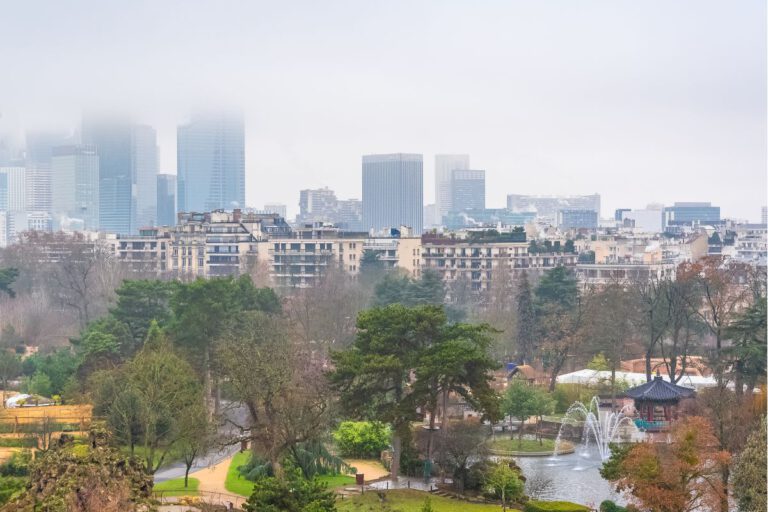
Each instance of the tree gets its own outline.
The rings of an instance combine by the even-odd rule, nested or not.
[[[2,405],[4,409],[6,406],[6,393],[8,390],[8,385],[9,381],[19,376],[21,372],[21,361],[18,355],[7,349],[0,349],[0,383],[2,383]]]
[[[110,313],[117,320],[127,325],[138,347],[146,338],[151,322],[156,321],[160,327],[165,327],[171,318],[170,299],[178,283],[156,280],[125,280],[115,292],[117,296],[117,303]]]
[[[445,298],[445,287],[441,276],[434,270],[428,269],[423,271],[418,279],[414,280],[405,275],[399,275],[395,273],[387,274],[375,287],[373,302],[373,306],[385,306],[391,304],[401,304],[406,306],[429,305],[443,305]]]
[[[188,480],[190,471],[197,459],[213,446],[213,442],[216,431],[215,426],[205,408],[204,404],[202,400],[182,410],[176,419],[178,433],[176,445],[176,449],[180,454],[185,466],[184,487],[188,488]]]
[[[403,439],[410,438],[410,422],[418,418],[416,411],[419,396],[413,393],[414,388],[411,384],[411,376],[418,363],[423,349],[434,344],[442,334],[446,319],[441,308],[434,306],[421,306],[409,308],[397,303],[383,307],[378,307],[359,313],[357,321],[358,332],[350,349],[330,353],[334,368],[329,374],[330,383],[340,394],[342,408],[349,414],[360,418],[380,421],[391,425],[393,433],[393,456],[391,472],[394,479],[398,474]]]
[[[213,341],[221,336],[230,322],[247,311],[277,312],[281,310],[281,303],[272,289],[257,289],[253,285],[248,275],[236,279],[231,277],[207,279],[200,278],[192,282],[179,287],[171,298],[170,303],[174,317],[170,325],[169,331],[177,344],[184,348],[194,367],[202,378],[206,400],[210,400],[213,394],[214,409],[218,410],[219,400],[218,387],[211,373],[212,365]]]
[[[17,278],[19,273],[18,269],[10,267],[12,268],[4,268],[0,269],[0,292],[7,294],[9,297],[13,298],[17,295],[12,286],[14,282]]]
[[[255,481],[253,491],[244,506],[245,512],[336,512],[336,497],[334,492],[328,490],[326,484],[314,479],[304,479],[298,471],[292,471],[287,474],[285,479],[270,477],[260,477]]]
[[[760,429],[751,433],[744,448],[737,458],[733,473],[733,492],[738,504],[739,512],[762,512],[768,508],[768,497],[766,491],[766,482],[767,478],[766,469],[768,463],[766,459],[766,419],[762,418]]]
[[[144,347],[136,356],[124,366],[115,370],[100,372],[95,375],[94,411],[107,417],[109,425],[123,443],[130,445],[132,454],[136,444],[141,444],[147,470],[152,474],[162,465],[171,449],[187,434],[183,428],[182,418],[199,414],[203,400],[201,388],[189,363],[177,354],[167,337],[154,322],[150,328]]]
[[[481,424],[469,421],[461,421],[453,425],[447,434],[439,438],[437,449],[441,466],[450,471],[454,484],[457,488],[458,492],[463,493],[472,461],[482,459],[487,452],[486,443],[488,436],[487,430]]]
[[[666,307],[665,296],[666,279],[658,279],[654,277],[647,278],[638,278],[633,280],[630,288],[633,300],[637,308],[633,308],[637,315],[634,320],[638,330],[645,333],[644,347],[645,351],[645,368],[646,378],[649,383],[652,378],[651,360],[655,350],[667,328],[669,318]]]
[[[522,364],[527,364],[531,362],[536,349],[535,345],[536,327],[536,319],[533,298],[527,272],[523,272],[520,278],[518,292],[516,297],[517,307],[517,339],[518,361]]]
[[[768,351],[766,343],[767,336],[766,331],[766,300],[764,296],[758,296],[752,305],[737,315],[726,331],[726,336],[733,340],[731,345],[723,350],[724,354],[731,362],[731,370],[735,379],[735,391],[739,395],[743,392],[744,384],[746,384],[747,392],[750,396],[757,383],[765,383],[766,373],[766,360]]]
[[[522,447],[522,439],[524,428],[524,423],[532,416],[536,414],[537,389],[523,381],[519,380],[512,380],[505,393],[502,402],[502,412],[507,416],[511,416],[517,418],[520,422],[520,426],[518,430],[518,445]]]
[[[522,496],[524,487],[523,482],[519,479],[519,474],[510,468],[508,464],[498,463],[488,475],[486,482],[487,487],[491,490],[500,498],[502,505],[502,510],[506,511],[507,505]]]
[[[676,512],[698,510],[713,510],[719,507],[727,492],[726,487],[720,479],[720,467],[729,463],[729,453],[716,449],[717,441],[708,422],[703,418],[692,416],[675,424],[671,433],[672,444],[644,443],[635,444],[626,452],[613,452],[623,459],[609,466],[615,471],[602,474],[616,482],[618,491],[627,490],[650,512]]]
[[[633,306],[630,296],[619,283],[610,283],[590,297],[585,309],[585,333],[591,348],[597,351],[606,363],[600,370],[607,370],[611,372],[611,389],[612,407],[615,408],[616,398],[616,372],[619,367],[627,345],[632,335],[631,315]]]
[[[538,330],[538,334],[542,341],[541,350],[545,366],[550,370],[549,391],[554,391],[556,379],[566,362],[568,357],[582,340],[581,331],[583,310],[577,284],[577,280],[567,268],[562,266],[553,268],[543,275],[536,288],[535,295],[535,307]]]
[[[364,286],[369,287],[373,286],[376,283],[384,276],[387,270],[385,264],[380,258],[378,252],[367,249],[363,251],[360,261],[359,272],[359,278]]]
[[[676,383],[684,376],[690,352],[696,335],[700,329],[696,310],[700,304],[700,298],[696,296],[696,288],[690,284],[690,280],[681,279],[673,281],[666,281],[663,289],[667,313],[667,329],[668,335],[662,338],[659,344],[671,382]]]
[[[248,424],[239,426],[252,440],[255,452],[269,461],[275,475],[282,476],[282,458],[293,448],[302,443],[316,439],[326,431],[330,418],[329,396],[322,373],[322,362],[312,358],[311,347],[291,342],[286,335],[286,328],[280,318],[258,311],[248,311],[237,317],[216,343],[215,361],[219,372],[227,381],[234,400],[244,406],[248,414]]]

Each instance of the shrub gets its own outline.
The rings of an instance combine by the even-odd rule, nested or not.
[[[366,458],[378,458],[381,451],[388,447],[391,434],[389,427],[379,422],[360,422],[346,421],[341,423],[333,435],[335,441],[342,455],[347,457]]]
[[[0,479],[0,506],[11,500],[14,496],[18,494],[25,488],[28,481],[27,477],[9,476],[2,476]]]
[[[5,477],[26,477],[29,473],[29,466],[31,459],[31,453],[28,451],[24,451],[20,452],[14,452],[11,457],[0,465],[0,476]]]
[[[326,485],[314,479],[304,479],[298,471],[289,471],[284,480],[273,477],[262,477],[256,479],[253,491],[243,508],[248,512],[277,512],[281,511],[288,512],[336,512],[334,491],[328,491]]]
[[[627,508],[620,506],[609,500],[605,500],[600,504],[599,508],[599,512],[627,512],[628,510]]]
[[[590,508],[586,506],[570,502],[562,501],[541,501],[531,500],[526,503],[524,507],[524,512],[589,512]]]

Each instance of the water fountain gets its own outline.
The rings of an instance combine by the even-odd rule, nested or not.
[[[603,414],[601,419],[599,408],[599,401],[598,397],[593,397],[587,406],[581,402],[574,402],[568,409],[564,417],[556,439],[552,458],[557,458],[564,425],[578,425],[579,422],[583,422],[582,439],[582,453],[588,453],[591,437],[594,441],[601,460],[605,462],[610,456],[610,443],[615,441],[623,425],[629,425],[634,432],[638,432],[630,415],[631,406],[627,405],[618,411]]]

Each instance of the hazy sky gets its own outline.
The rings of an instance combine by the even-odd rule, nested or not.
[[[724,215],[757,220],[766,199],[766,9],[764,0],[446,1],[199,1],[183,0],[69,1],[0,0],[0,112],[0,130],[76,126],[83,107],[123,108],[159,130],[163,171],[175,172],[175,126],[198,106],[241,106],[246,114],[247,203],[284,202],[296,213],[299,188],[329,186],[341,197],[361,197],[360,158],[363,153],[418,152],[425,156],[425,203],[433,200],[434,153],[470,153],[473,168],[487,169],[487,205],[503,207],[506,193],[602,193],[604,217],[618,207],[643,207],[648,202],[709,200],[722,206]]]

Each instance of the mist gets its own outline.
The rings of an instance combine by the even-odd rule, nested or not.
[[[3,78],[0,82],[0,135],[21,142],[25,129],[75,130],[85,109],[121,111],[158,129],[162,172],[176,173],[176,127],[200,108],[241,108],[246,116],[246,197],[249,207],[278,202],[287,204],[291,215],[297,211],[299,189],[329,186],[342,198],[361,198],[360,158],[363,153],[423,152],[425,161],[425,204],[432,202],[434,153],[470,153],[472,168],[487,170],[488,207],[503,207],[507,193],[558,194],[599,192],[603,198],[603,217],[619,207],[642,208],[648,202],[709,201],[722,207],[723,216],[756,220],[766,200],[766,7],[764,2],[680,1],[407,1],[375,2],[341,1],[249,2],[153,1],[112,2],[1,1]]]

